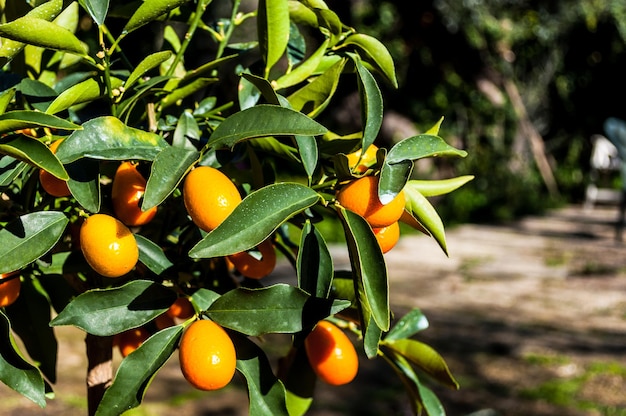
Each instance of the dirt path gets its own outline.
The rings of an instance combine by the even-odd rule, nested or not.
[[[540,218],[527,218],[506,226],[463,225],[447,231],[449,257],[445,256],[432,239],[417,235],[404,237],[396,248],[387,254],[394,311],[403,311],[419,306],[430,320],[431,327],[419,335],[419,339],[431,344],[443,355],[462,387],[460,391],[450,391],[433,386],[450,416],[473,414],[477,416],[566,415],[626,415],[626,245],[615,243],[613,224],[617,214],[613,207],[601,207],[588,213],[573,205]],[[355,383],[339,388],[319,387],[311,415],[410,415],[410,408],[402,387],[383,362],[364,360]],[[247,398],[241,379],[221,393],[207,394],[191,390],[182,379],[174,356],[152,383],[143,406],[129,414],[144,415],[243,415],[247,414]],[[65,353],[60,357],[59,383],[55,387],[58,396],[43,411],[4,387],[0,387],[0,413],[4,415],[85,415],[82,334],[71,328],[62,328],[58,333]],[[339,250],[334,255],[338,264],[345,263],[345,253]],[[278,269],[277,274],[292,273],[286,266]]]

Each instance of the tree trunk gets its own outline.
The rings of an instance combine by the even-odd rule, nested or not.
[[[107,387],[111,384],[113,377],[112,354],[112,337],[104,337],[87,334],[85,339],[86,347],[86,353],[88,361],[88,368],[86,381],[87,387],[88,414],[91,416],[95,415],[97,409],[101,401]]]

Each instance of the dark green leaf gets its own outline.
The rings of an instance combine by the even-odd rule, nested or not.
[[[195,151],[196,147],[193,143],[197,143],[201,136],[201,132],[197,123],[194,117],[190,111],[184,111],[181,115],[177,123],[172,142],[172,146],[182,148],[193,151]]]
[[[101,196],[100,198],[99,163],[91,159],[80,159],[66,165],[70,178],[68,182],[68,188],[78,203],[86,210],[92,213],[96,213],[100,211]]]
[[[258,103],[261,96],[260,90],[256,87],[254,83],[246,77],[242,76],[247,72],[243,72],[237,89],[239,105],[240,109],[243,110],[253,107]],[[249,71],[247,68],[245,71]]]
[[[45,395],[45,386],[43,378],[39,370],[25,360],[17,349],[15,342],[12,336],[10,322],[4,312],[0,310],[0,380],[9,387],[43,408],[46,404]]]
[[[267,79],[260,77],[254,75],[249,73],[244,72],[240,75],[256,87],[260,91],[262,95],[269,104],[276,105],[281,105],[280,101],[274,89],[271,84]]]
[[[396,323],[385,337],[386,342],[410,337],[419,332],[429,327],[429,324],[427,319],[420,309],[413,309],[405,315]]]
[[[357,33],[349,36],[342,45],[351,45],[355,46],[365,54],[361,57],[376,67],[385,77],[394,88],[398,87],[394,63],[390,53],[381,41],[369,35]]]
[[[157,275],[159,275],[169,268],[173,266],[173,264],[166,256],[162,248],[150,240],[143,236],[135,233],[135,237],[139,250],[139,261],[146,266],[150,270]]]
[[[231,336],[235,345],[237,356],[237,369],[245,378],[247,383],[250,405],[248,414],[253,415],[265,415],[270,416],[287,414],[287,409],[285,399],[285,389],[282,382],[274,376],[271,365],[264,351],[248,338],[235,334]]]
[[[78,130],[82,127],[55,116],[37,111],[19,110],[15,111],[10,111],[0,115],[0,134],[12,132],[22,129],[41,127],[48,127],[63,130]]]
[[[99,26],[103,25],[105,19],[108,11],[109,5],[109,0],[81,0],[82,5],[86,8],[92,18]]]
[[[83,157],[108,160],[127,160],[132,159],[153,160],[160,151],[168,146],[164,139],[156,134],[126,126],[117,118],[110,116],[104,116],[89,120],[83,124],[83,130],[76,131],[63,141],[57,150],[56,156],[64,163],[68,163]]]
[[[409,183],[404,190],[406,201],[406,209],[412,216],[416,218],[419,222],[435,239],[446,255],[448,254],[445,233],[444,225],[439,215],[433,206],[414,186]]]
[[[426,197],[440,196],[451,192],[459,188],[474,178],[474,175],[465,175],[449,179],[439,180],[412,180],[408,182],[411,183],[411,187]]]
[[[403,140],[394,145],[388,152],[386,162],[392,164],[408,161],[412,161],[428,157],[439,157],[448,156],[465,157],[468,152],[457,149],[447,144],[441,137],[427,134],[421,134]]]
[[[209,139],[208,146],[219,148],[225,147],[229,148],[243,140],[257,137],[270,136],[295,135],[313,136],[325,134],[327,129],[315,121],[300,112],[280,106],[272,105],[258,105],[236,113],[226,119],[218,126]]]
[[[47,253],[55,245],[62,235],[69,221],[62,212],[48,211],[42,211],[24,215],[6,225],[0,232],[0,260],[0,273],[5,273],[20,269]]]
[[[220,297],[219,293],[204,288],[200,288],[191,296],[192,302],[197,306],[200,311],[204,311],[208,309],[212,303]]]
[[[316,322],[349,306],[349,302],[339,301],[332,302],[324,299],[312,298],[302,290],[287,284],[277,284],[272,286],[259,289],[237,288],[226,293],[214,301],[206,312],[211,319],[223,326],[251,336],[257,336],[269,333],[296,333],[307,327],[312,327]]]
[[[382,341],[386,347],[405,357],[409,361],[417,366],[429,375],[439,382],[448,387],[455,389],[460,387],[452,375],[447,365],[441,355],[428,345],[419,341],[411,339],[399,339],[397,340],[386,340]]]
[[[290,68],[300,63],[305,58],[307,49],[306,44],[306,40],[294,22],[290,22],[289,39],[287,46],[287,55],[288,65]]]
[[[364,123],[363,130],[362,149],[366,149],[374,142],[378,135],[383,119],[383,97],[373,76],[363,65],[358,57],[355,61],[358,76],[361,107],[361,118]]]
[[[99,336],[110,336],[143,325],[167,310],[176,298],[176,293],[160,284],[143,280],[136,280],[119,287],[108,289],[97,289],[85,292],[77,297],[56,317],[49,324],[53,326],[73,325],[91,334]]]
[[[122,360],[112,384],[107,389],[96,411],[96,416],[117,416],[130,409],[139,406],[150,383],[158,371],[167,361],[175,351],[183,331],[182,324],[161,330],[153,335],[144,342],[134,351]]]
[[[151,54],[145,57],[135,68],[124,83],[124,88],[128,89],[132,86],[144,75],[151,70],[157,67],[172,57],[173,53],[170,51],[162,51]]]
[[[151,172],[147,182],[146,188],[142,205],[142,210],[147,210],[159,205],[174,191],[183,178],[185,174],[193,164],[197,161],[200,156],[197,151],[174,147],[166,147],[157,154],[152,165]]]
[[[257,9],[257,25],[259,45],[266,66],[265,70],[266,78],[271,69],[283,55],[286,49],[289,39],[289,28],[290,22],[288,4],[287,0],[260,0]]]
[[[66,181],[69,177],[64,167],[57,158],[48,148],[45,144],[36,139],[21,135],[16,136],[10,136],[9,140],[4,141],[0,141],[0,153],[9,155],[16,159],[21,160],[42,169],[47,170],[55,176]]]
[[[6,23],[0,25],[0,36],[18,42],[54,50],[71,53],[83,56],[86,55],[86,49],[77,37],[70,31],[60,26],[45,19],[27,15]]]
[[[410,177],[414,165],[412,161],[404,161],[399,163],[393,164],[384,163],[381,170],[378,186],[378,196],[381,202],[385,204],[391,201],[405,188],[406,184]]]
[[[188,0],[152,0],[143,2],[130,18],[124,28],[122,34],[125,35],[135,30],[169,12],[184,4]]]
[[[16,178],[24,172],[28,168],[27,164],[9,156],[2,156],[0,159],[0,188],[8,186],[12,184]]]
[[[319,152],[315,138],[311,136],[304,136],[297,135],[295,138],[303,165],[310,181],[316,168],[319,156]]]
[[[192,258],[205,258],[225,256],[251,249],[263,241],[282,224],[294,215],[313,205],[319,201],[320,195],[310,188],[296,183],[276,183],[260,189],[248,195],[222,223],[188,252]]]
[[[363,288],[364,294],[371,309],[372,316],[379,328],[384,331],[388,331],[390,324],[390,316],[388,284],[386,264],[380,247],[369,224],[359,215],[340,207],[340,215],[344,227],[352,268]]]
[[[21,285],[20,294],[16,301],[6,309],[14,331],[21,339],[28,353],[29,357],[37,363],[39,368],[46,378],[52,383],[56,383],[56,370],[58,345],[53,330],[49,325],[51,317],[49,301],[41,291],[33,285],[37,282],[30,279],[24,279]]]
[[[333,265],[331,256],[323,236],[308,220],[302,230],[302,232],[297,260],[297,266],[298,284],[300,288],[313,296],[321,298],[327,298],[330,293],[333,275]]]
[[[328,105],[337,88],[341,74],[342,74],[346,61],[345,59],[341,59],[330,68],[311,82],[307,84],[287,97],[293,109],[304,112],[313,118],[321,113]]]

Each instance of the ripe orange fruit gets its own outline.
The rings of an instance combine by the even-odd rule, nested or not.
[[[194,308],[189,298],[185,297],[178,297],[175,301],[169,308],[165,313],[172,318],[188,319],[195,314]]]
[[[376,154],[378,150],[378,147],[372,144],[371,143],[361,158],[362,148],[356,151],[347,155],[349,165],[353,172],[360,174],[365,173],[369,167],[376,162]]]
[[[151,221],[157,213],[157,206],[142,212],[140,204],[144,194],[147,182],[137,169],[136,165],[128,161],[121,163],[117,169],[113,180],[111,197],[115,214],[123,223],[129,226],[141,226]]]
[[[144,327],[139,327],[129,330],[125,331],[115,336],[116,338],[115,342],[122,356],[125,357],[134,351],[141,346],[143,342],[149,338],[150,334]]]
[[[83,222],[80,232],[80,245],[84,256],[89,265],[98,273],[107,277],[119,277],[129,272],[137,263],[139,254],[138,247],[134,235],[127,227],[114,217],[104,214],[93,214]]]
[[[399,224],[397,221],[386,227],[378,228],[373,228],[374,233],[383,253],[386,253],[392,249],[397,243],[399,239],[400,235],[400,229]]]
[[[276,263],[276,254],[275,249],[270,239],[267,239],[258,245],[257,248],[263,258],[259,259],[255,258],[253,255],[246,251],[227,256],[227,259],[232,263],[236,270],[244,276],[254,279],[259,279],[268,275],[274,270]]]
[[[184,203],[188,213],[195,224],[200,228],[208,232],[217,227],[235,208],[241,201],[241,196],[237,188],[229,178],[217,169],[206,166],[202,166],[194,169],[186,176],[183,187],[183,195]]]
[[[366,176],[355,180],[346,185],[338,192],[337,197],[338,202],[345,208],[361,216],[374,228],[386,227],[399,220],[404,210],[405,202],[404,191],[401,191],[392,201],[385,205],[381,203],[378,197],[378,178],[373,176]]]
[[[0,274],[0,307],[5,307],[10,305],[15,302],[20,293],[21,285],[20,277],[17,270],[12,272],[3,274]]]
[[[47,171],[40,169],[39,174],[39,180],[41,185],[46,192],[50,195],[56,197],[65,197],[71,195],[71,193],[68,187],[67,182],[56,177]],[[64,139],[60,139],[55,141],[51,143],[49,147],[52,152],[55,153],[58,147]]]
[[[236,353],[234,345],[229,336],[223,328],[211,320],[199,320],[192,323],[183,333],[179,347],[179,358],[181,370],[188,383],[201,390],[217,390],[227,385],[233,378],[236,367]]]
[[[305,340],[305,349],[310,365],[317,376],[325,382],[332,385],[342,385],[351,382],[356,376],[358,369],[358,357],[355,348],[343,331],[333,324],[327,321],[320,321]]]

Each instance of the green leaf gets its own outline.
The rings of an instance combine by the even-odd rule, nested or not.
[[[159,205],[174,191],[192,165],[200,158],[198,151],[169,146],[163,149],[155,157],[147,183],[142,206],[143,211]]]
[[[281,76],[273,82],[277,90],[287,88],[298,84],[306,80],[310,76],[312,75],[319,65],[329,45],[329,39],[325,39],[315,52],[303,62],[302,62],[291,71]]]
[[[445,233],[444,225],[438,213],[431,203],[417,190],[413,184],[408,183],[406,187],[405,187],[406,209],[410,214],[418,220],[435,239],[446,255],[448,254]]]
[[[463,157],[467,156],[467,152],[462,150],[457,149],[447,144],[441,137],[428,134],[419,135],[407,138],[399,142],[392,147],[387,154],[386,163],[391,164],[399,163],[407,161],[414,161],[422,158],[431,157],[442,157],[446,156],[453,157]]]
[[[0,36],[14,41],[49,49],[86,56],[86,49],[79,39],[70,31],[60,26],[45,19],[27,15],[6,23],[0,25]]]
[[[371,308],[372,316],[379,328],[384,331],[389,330],[390,322],[389,291],[386,264],[380,247],[369,224],[359,215],[339,207],[344,229],[353,272],[355,273],[362,288],[368,304]]]
[[[188,0],[152,0],[150,1],[144,1],[130,18],[123,29],[122,34],[124,36],[152,21],[184,4]]]
[[[2,261],[0,265],[0,273],[5,273],[20,269],[42,256],[56,245],[63,233],[69,221],[62,212],[48,211],[43,211],[26,214],[8,223],[0,232],[0,257]]]
[[[258,105],[236,113],[225,119],[213,132],[208,142],[208,147],[221,148],[230,148],[240,141],[257,137],[293,135],[313,136],[325,134],[328,129],[300,112],[280,106],[272,105]]]
[[[317,7],[313,9],[313,10],[317,17],[319,27],[328,29],[330,36],[331,41],[329,46],[335,46],[341,38],[343,27],[343,25],[340,19],[336,13],[328,8],[321,8]]]
[[[405,187],[410,177],[414,165],[412,161],[405,161],[391,165],[385,162],[382,167],[378,187],[378,196],[381,203],[385,204],[393,200]]]
[[[83,124],[83,130],[76,131],[63,141],[57,150],[56,155],[62,163],[69,163],[84,157],[106,160],[128,160],[132,159],[153,160],[160,151],[168,145],[162,137],[156,134],[127,126],[118,119],[111,116],[104,116],[91,119]]]
[[[149,55],[142,60],[135,68],[124,83],[124,88],[128,89],[134,85],[141,77],[151,70],[157,67],[172,57],[173,53],[170,51],[161,51]]]
[[[5,113],[8,106],[11,102],[15,96],[16,92],[16,88],[10,88],[0,93],[0,114],[4,114]],[[0,55],[0,62],[2,61],[1,56],[3,55]],[[2,46],[0,46],[1,50]]]
[[[466,175],[442,180],[412,180],[408,182],[416,191],[420,192],[423,196],[428,197],[438,196],[447,194],[459,188],[468,182],[474,179],[474,175]]]
[[[94,101],[104,96],[106,92],[105,86],[92,77],[77,84],[73,85],[62,92],[51,103],[46,110],[46,114],[55,114],[68,109],[73,106]],[[111,82],[111,86],[114,90],[122,85],[122,81],[114,77]]]
[[[206,237],[190,250],[189,255],[193,258],[207,258],[224,256],[248,250],[258,245],[263,241],[282,224],[294,215],[317,203],[320,197],[315,191],[308,187],[294,183],[275,183],[267,186],[249,194],[219,226],[206,235]]]
[[[196,305],[198,310],[203,311],[207,310],[213,302],[219,298],[220,294],[211,290],[204,288],[199,288],[191,297],[192,303]]]
[[[315,138],[311,136],[304,136],[297,135],[295,138],[303,165],[310,181],[316,168],[319,156],[319,152]]]
[[[109,0],[80,0],[80,2],[83,6],[88,12],[97,25],[102,26],[106,17],[108,11],[109,5]]]
[[[28,169],[28,165],[27,164],[9,156],[2,156],[0,159],[0,188],[5,187],[11,185],[18,176]]]
[[[63,166],[54,154],[50,151],[48,147],[38,140],[22,135],[10,136],[9,140],[4,141],[0,141],[0,153],[9,155],[16,159],[21,160],[37,167],[48,171],[57,177],[63,180],[69,179],[68,174]]]
[[[340,76],[343,71],[347,59],[341,59],[330,68],[311,82],[307,84],[287,97],[293,109],[303,112],[314,118],[322,112],[326,108],[335,92],[339,82]]]
[[[351,35],[343,42],[342,46],[356,46],[360,51],[364,52],[363,59],[376,67],[385,77],[394,88],[397,88],[398,86],[393,59],[391,55],[383,43],[374,37],[364,34],[358,33]]]
[[[258,4],[257,13],[257,26],[259,45],[265,64],[265,71],[266,79],[271,68],[278,62],[285,52],[289,39],[289,28],[290,22],[288,4],[287,0],[260,0]]]
[[[46,295],[34,285],[35,281],[25,278],[22,282],[19,296],[15,302],[6,309],[7,314],[11,322],[14,332],[19,336],[27,350],[29,357],[37,363],[40,370],[51,383],[56,383],[56,372],[58,344],[53,330],[49,325],[51,314],[50,306]]]
[[[245,378],[247,383],[250,405],[248,414],[253,415],[265,415],[270,416],[287,414],[287,410],[285,396],[285,389],[281,381],[275,377],[270,363],[264,351],[253,342],[245,337],[234,333],[231,337],[235,345],[237,356],[237,361],[236,368]]]
[[[405,315],[396,323],[385,337],[385,341],[391,341],[410,337],[419,332],[429,327],[429,324],[427,319],[420,309],[413,309]]]
[[[41,127],[46,127],[64,130],[78,130],[82,127],[55,116],[37,111],[21,110],[17,110],[15,111],[10,111],[0,115],[0,134],[14,132],[21,129]]]
[[[24,359],[17,348],[11,332],[10,322],[4,312],[0,310],[0,380],[9,387],[43,408],[46,404],[45,395],[45,386],[43,378],[39,370]]]
[[[361,118],[364,123],[363,129],[362,148],[365,151],[374,142],[377,137],[381,127],[383,118],[383,98],[380,90],[373,76],[363,65],[358,57],[355,61],[358,76],[361,107]]]
[[[175,129],[172,141],[172,146],[194,151],[197,149],[193,142],[197,143],[200,139],[201,133],[200,129],[191,111],[184,111],[179,118]]]
[[[326,243],[323,237],[310,221],[307,221],[303,227],[301,237],[297,259],[297,266],[298,286],[303,290],[313,296],[321,298],[328,298],[331,288],[333,277],[333,264],[331,256]]]
[[[178,105],[184,99],[202,90],[209,85],[218,81],[218,78],[199,78],[188,82],[178,82],[175,86],[171,93],[164,97],[161,101],[162,108],[167,108],[173,105]]]
[[[271,84],[267,79],[260,77],[254,75],[246,72],[244,72],[240,75],[244,78],[260,91],[263,97],[264,97],[268,104],[277,105],[281,105],[280,100],[274,89]]]
[[[86,210],[92,213],[96,213],[100,211],[100,205],[101,201],[100,192],[100,186],[99,163],[92,159],[80,159],[65,166],[71,178],[67,183],[71,193],[79,204]]]
[[[134,280],[122,286],[109,289],[96,289],[85,292],[77,297],[49,323],[53,326],[73,325],[97,336],[110,336],[143,325],[167,310],[176,298],[176,293],[158,283],[142,280]]]
[[[286,402],[289,416],[304,416],[313,402],[315,387],[317,377],[312,369],[310,365],[304,348],[292,349],[285,360],[289,366],[286,376],[283,379],[286,390]]]
[[[130,409],[139,406],[151,381],[175,351],[183,331],[183,325],[177,325],[162,330],[153,335],[144,342],[134,351],[122,360],[111,386],[107,388],[96,412],[96,416],[117,416]]]
[[[135,238],[139,249],[139,261],[146,266],[150,270],[157,275],[159,275],[169,268],[173,266],[173,264],[166,256],[162,248],[147,238],[139,234],[135,234]]]
[[[259,289],[237,288],[226,293],[214,301],[206,312],[209,317],[220,325],[250,336],[258,336],[269,333],[296,333],[307,327],[312,327],[316,322],[349,306],[349,301],[333,301],[316,298],[312,298],[302,290],[287,284],[277,284]]]
[[[400,339],[396,340],[386,340],[382,341],[383,345],[401,355],[424,371],[426,373],[442,384],[454,389],[458,389],[459,385],[452,375],[447,365],[442,357],[431,347],[426,344],[416,340],[410,339]]]

